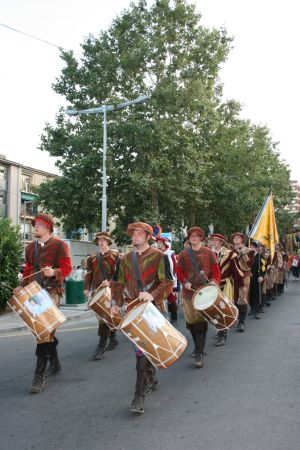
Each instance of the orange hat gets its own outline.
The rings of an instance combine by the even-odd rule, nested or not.
[[[220,241],[225,241],[225,237],[221,234],[217,233],[212,234],[210,235],[210,239],[216,238],[217,239],[222,240]]]
[[[50,231],[51,232],[53,232],[54,228],[54,221],[52,217],[48,214],[44,213],[38,213],[35,217],[31,222],[34,227],[36,222],[40,222],[44,224]]]
[[[137,222],[135,223],[129,224],[127,228],[127,235],[131,237],[135,229],[139,229],[144,231],[152,236],[153,232],[153,230],[152,226],[146,223],[142,222]]]
[[[240,236],[244,242],[245,239],[245,235],[243,233],[237,232],[235,232],[231,234],[231,239],[233,242],[233,238],[236,236]]]
[[[110,236],[107,232],[97,232],[95,235],[94,242],[97,246],[98,240],[99,238],[103,238],[107,240],[109,245],[112,243]]]
[[[205,236],[205,234],[202,228],[195,226],[196,227],[192,227],[188,230],[187,235],[189,238],[192,233],[198,234],[200,237],[204,238]]]

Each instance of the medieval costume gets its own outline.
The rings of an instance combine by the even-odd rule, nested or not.
[[[132,243],[135,248],[131,251],[124,255],[115,273],[112,285],[112,297],[119,307],[135,299],[139,298],[143,300],[150,301],[163,313],[165,313],[164,299],[167,298],[173,287],[173,279],[170,271],[169,260],[165,254],[157,249],[150,247],[149,242],[152,236],[153,230],[151,226],[142,222],[136,222],[128,226],[127,233],[132,239]],[[134,398],[131,405],[131,411],[137,413],[144,413],[144,401],[146,391],[150,391],[156,387],[158,383],[155,377],[155,368],[142,352],[136,348],[136,370],[137,374]]]
[[[244,234],[239,232],[234,232],[231,236],[231,240],[233,241],[236,252],[237,250],[238,262],[239,268],[243,271],[244,277],[244,285],[247,289],[247,293],[240,299],[235,303],[239,311],[239,322],[237,327],[238,331],[243,332],[245,328],[245,321],[246,321],[248,305],[250,297],[250,289],[251,269],[254,259],[254,250],[245,246],[244,242],[245,238]]]
[[[106,243],[103,251],[101,250],[92,256],[88,257],[87,262],[87,271],[84,280],[84,285],[85,293],[90,293],[91,296],[105,281],[108,282],[111,280],[117,264],[119,263],[119,258],[117,253],[107,247],[112,243],[109,234],[105,232],[98,232],[95,237],[94,244],[101,246],[101,240],[105,239]],[[117,335],[116,336],[117,331],[110,328],[103,319],[98,316],[97,317],[99,324],[98,333],[99,341],[92,359],[99,360],[103,359],[105,351],[114,350],[118,344]]]
[[[191,244],[191,248],[184,249],[178,256],[177,267],[177,276],[183,286],[182,297],[182,302],[187,329],[189,329],[193,339],[195,347],[194,353],[195,357],[195,368],[203,368],[203,358],[206,339],[207,327],[207,322],[195,309],[192,303],[192,298],[195,290],[203,286],[208,282],[212,281],[218,285],[220,281],[220,270],[215,256],[212,250],[202,245],[204,234],[203,230],[199,227],[193,227],[188,230],[189,240]]]
[[[244,274],[238,264],[237,254],[225,246],[225,237],[221,234],[212,234],[210,237],[215,244],[214,250],[220,270],[221,275],[220,286],[226,297],[233,303],[237,304],[239,299],[243,297],[242,289],[244,286]],[[216,345],[220,346],[225,344],[227,339],[227,330],[218,331]]]
[[[39,239],[28,244],[25,253],[25,267],[23,273],[24,280],[22,284],[24,286],[35,280],[48,292],[54,303],[58,308],[63,292],[62,285],[65,277],[69,275],[72,270],[69,249],[66,243],[59,239],[52,237],[54,222],[51,216],[44,213],[40,213],[33,219],[32,224],[35,228],[36,236],[38,237],[38,227],[41,226],[47,240]],[[37,361],[34,379],[30,391],[32,393],[39,393],[42,389],[45,383],[45,377],[51,375],[57,375],[61,370],[61,366],[58,358],[57,351],[58,341],[53,332],[41,341],[37,341],[36,351]],[[49,360],[50,364],[46,373],[46,367]],[[36,275],[28,277],[31,273]],[[42,272],[34,274],[40,271]]]

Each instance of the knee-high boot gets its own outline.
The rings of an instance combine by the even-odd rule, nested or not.
[[[237,305],[237,307],[239,311],[239,316],[237,330],[241,332],[244,332],[245,327],[245,323],[247,314],[247,305],[245,304],[241,304],[243,305]]]
[[[156,374],[156,370],[154,366],[148,361],[147,362],[147,382],[145,392],[147,394],[153,392],[159,385],[159,383],[155,375]]]
[[[107,351],[111,351],[115,349],[119,343],[117,339],[117,331],[111,331],[109,339],[109,343],[107,347]]]
[[[37,344],[36,351],[37,360],[36,365],[35,373],[32,384],[30,388],[30,393],[40,393],[45,385],[45,372],[48,360],[50,356],[51,348],[51,343],[46,343],[42,344]]]
[[[136,363],[136,376],[135,395],[132,401],[130,411],[140,414],[144,413],[144,406],[145,392],[147,380],[147,358],[144,356],[138,356]]]
[[[206,336],[206,331],[195,331],[195,367],[198,368],[202,368],[203,366],[203,361],[205,344]]]
[[[54,338],[54,342],[49,345],[51,345],[50,350],[49,366],[47,370],[46,371],[46,377],[52,375],[56,375],[61,372],[61,366],[60,362],[58,358],[57,349],[58,342],[59,342],[55,336]]]

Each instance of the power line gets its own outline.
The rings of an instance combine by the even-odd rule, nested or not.
[[[61,50],[70,51],[63,47],[55,44],[48,41],[32,35],[28,33],[24,32],[14,28],[2,23],[0,23],[0,26],[2,26],[6,28],[21,34],[31,38],[47,44],[53,46],[57,48],[61,51]]]

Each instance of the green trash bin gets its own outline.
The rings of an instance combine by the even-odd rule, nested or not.
[[[81,304],[86,302],[87,301],[85,296],[83,293],[84,288],[84,284],[83,281],[78,281],[71,279],[69,279],[65,281],[65,292],[66,304]]]

